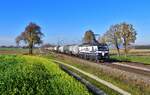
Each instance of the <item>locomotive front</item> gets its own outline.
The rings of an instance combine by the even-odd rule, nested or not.
[[[103,45],[99,45],[95,47],[97,48],[96,54],[97,52],[97,56],[99,60],[102,59],[108,59],[109,57],[109,50],[108,45],[104,44]]]

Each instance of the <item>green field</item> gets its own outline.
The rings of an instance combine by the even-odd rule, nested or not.
[[[122,56],[112,55],[111,58],[113,60],[125,62],[137,62],[137,64],[140,63],[147,65],[150,65],[150,56],[136,56],[134,55],[130,56],[132,55],[126,56],[128,57]]]
[[[28,51],[28,49],[20,48],[0,48],[0,51]]]
[[[150,56],[150,49],[130,49],[128,53],[128,55],[142,56]],[[117,50],[115,49],[110,49],[110,54],[114,54],[117,55]],[[120,49],[120,54],[123,55],[124,55],[124,50],[122,49]]]
[[[0,94],[3,95],[36,95],[34,94],[43,95],[88,95],[90,94],[86,88],[86,87],[81,84],[73,78],[68,75],[60,69],[59,68],[59,67],[50,60],[44,58],[32,56],[11,55],[0,55]]]
[[[126,57],[124,55],[124,51],[122,50],[120,50],[121,56],[117,56],[117,51],[115,50],[110,50],[110,56],[111,60],[115,61],[128,62],[132,62],[141,63],[146,65],[150,65],[150,49],[131,49]]]
[[[0,54],[26,54],[27,56],[29,49],[27,48],[0,48]],[[34,54],[38,54],[40,52],[38,48],[34,48],[33,51]]]
[[[18,48],[0,48],[0,54],[27,54],[28,53],[28,49]]]

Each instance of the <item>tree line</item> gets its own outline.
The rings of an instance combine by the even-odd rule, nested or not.
[[[122,45],[124,48],[124,53],[126,57],[128,53],[131,45],[133,42],[134,44],[136,39],[137,33],[132,24],[130,24],[123,22],[124,23],[117,24],[110,26],[110,28],[103,34],[104,35],[98,38],[100,39],[96,40],[96,39],[93,31],[90,30],[85,32],[85,34],[83,40],[84,43],[91,43],[89,44],[97,43],[101,43],[110,45],[115,47],[117,51],[119,57],[120,55],[120,46]]]
[[[86,31],[83,38],[83,43],[94,44],[103,43],[101,44],[106,44],[114,46],[117,50],[118,54],[119,57],[120,55],[120,45],[123,45],[124,47],[124,51],[126,56],[129,50],[129,45],[130,47],[131,43],[133,43],[135,42],[137,33],[136,32],[132,24],[122,23],[118,24],[117,24],[110,26],[109,30],[107,30],[103,36],[99,37],[99,39],[96,39],[94,32],[91,30]],[[18,46],[22,40],[26,45],[27,43],[27,45],[29,49],[29,54],[32,54],[33,52],[33,48],[35,45],[39,45],[43,43],[42,38],[45,35],[41,32],[41,28],[40,26],[36,24],[31,22],[32,23],[28,23],[30,24],[26,26],[24,31],[17,37],[16,38],[16,42]]]

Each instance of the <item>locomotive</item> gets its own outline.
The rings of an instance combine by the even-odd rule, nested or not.
[[[107,45],[105,44],[95,44],[97,45],[89,44],[83,44],[85,45],[80,45],[79,48],[79,56],[82,58],[92,60],[97,60],[95,61],[107,59],[109,58],[109,49]]]
[[[57,46],[53,47],[53,48],[52,50],[56,52],[62,53],[75,56],[79,57],[83,59],[93,60],[97,61],[101,60],[105,60],[109,59],[109,49],[107,44],[83,44],[79,45],[71,45]]]

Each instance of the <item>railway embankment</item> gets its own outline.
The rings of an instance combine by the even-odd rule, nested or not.
[[[53,54],[55,55],[51,55],[48,57],[62,61],[68,64],[76,67],[84,71],[94,75],[97,76],[97,77],[109,82],[127,91],[133,95],[149,95],[150,91],[150,77],[145,75],[136,73],[131,71],[120,69],[108,66],[103,63],[96,64],[96,63],[81,59],[74,57],[61,54]],[[97,82],[92,82],[95,83],[97,86]],[[94,80],[89,79],[92,81]],[[109,64],[111,63],[106,63]],[[100,85],[99,87],[101,88]]]

